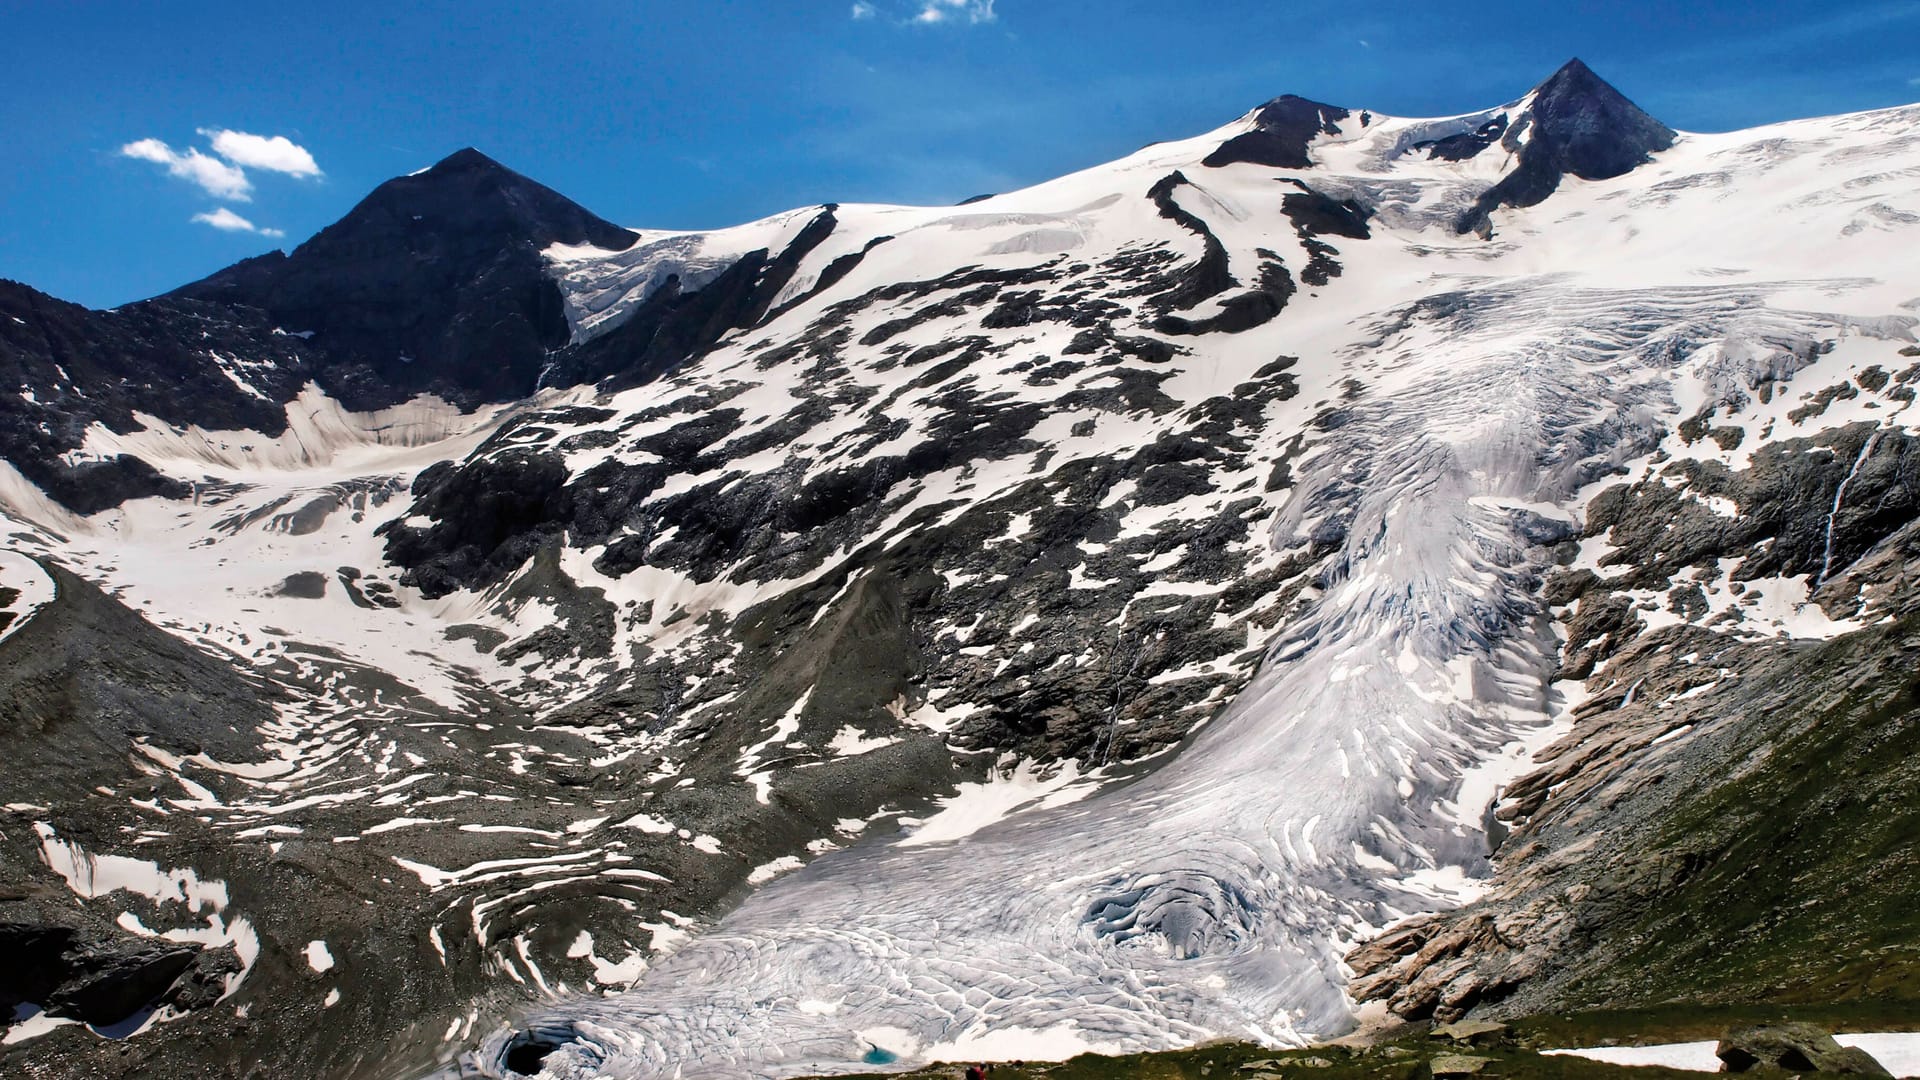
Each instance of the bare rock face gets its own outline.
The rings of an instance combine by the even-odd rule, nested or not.
[[[140,429],[137,412],[215,430],[251,430],[272,437],[284,430],[286,417],[278,402],[292,398],[312,372],[308,344],[299,337],[276,333],[264,313],[181,299],[148,301],[97,312],[50,297],[20,283],[0,280],[0,381],[12,389],[0,397],[0,455],[49,496],[76,513],[91,514],[137,497],[184,497],[187,487],[131,454],[76,462],[68,454],[82,445],[88,428],[96,424],[119,434]],[[251,392],[236,383],[229,368],[242,372]]]
[[[16,1015],[22,1006],[44,1011],[47,1015],[109,1029],[139,1019],[161,1005],[183,1013],[205,1008],[221,999],[227,977],[243,968],[231,946],[212,947],[137,934],[70,905],[64,898],[33,890],[0,890],[0,981],[0,1010]]]
[[[1411,1020],[1432,1019],[1446,1026],[1461,1021],[1476,1004],[1499,998],[1539,966],[1538,958],[1522,956],[1494,966],[1486,958],[1510,956],[1509,941],[1496,915],[1482,914],[1469,919],[1449,920],[1437,915],[1406,920],[1348,955],[1347,961],[1357,974],[1351,990],[1357,1000],[1386,999],[1396,1014]]]
[[[428,392],[464,405],[505,400],[531,393],[549,352],[568,343],[570,333],[561,296],[539,253],[553,244],[588,245],[617,250],[631,246],[637,236],[592,214],[568,199],[468,147],[420,173],[382,183],[346,216],[285,256],[276,253],[243,262],[168,295],[262,310],[289,332],[309,333],[327,358],[321,374],[339,399],[358,409],[376,408]]]
[[[1567,175],[1589,180],[1607,179],[1625,174],[1672,145],[1676,133],[1636,106],[1576,58],[1535,89],[1530,106],[1496,132],[1503,146],[1518,153],[1518,167],[1480,197],[1455,225],[1458,232],[1490,232],[1492,212],[1501,207],[1529,207],[1544,201]],[[1485,128],[1478,148],[1490,145],[1495,132]],[[1445,149],[1455,157],[1465,154],[1465,147],[1451,144]]]
[[[67,979],[46,998],[49,1014],[74,1018],[98,1025],[107,1025],[125,1019],[166,990],[188,968],[200,950],[198,946],[174,944],[142,939],[130,939],[117,942],[92,944],[70,952],[64,959],[70,969]]]

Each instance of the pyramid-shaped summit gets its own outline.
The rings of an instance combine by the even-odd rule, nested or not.
[[[470,147],[458,150],[426,170],[383,182],[343,217],[288,254],[246,260],[171,295],[261,308],[289,331],[312,331],[329,358],[321,384],[354,409],[380,408],[423,392],[467,406],[530,394],[549,352],[569,342],[564,302],[539,253],[554,244],[587,244],[619,251],[632,246],[637,236]]]
[[[1479,198],[1456,222],[1457,231],[1491,234],[1491,213],[1501,207],[1532,207],[1548,198],[1567,174],[1586,180],[1602,180],[1625,174],[1672,145],[1677,133],[1626,98],[1578,58],[1571,59],[1518,103],[1521,112],[1511,118],[1500,141],[1518,156],[1518,166]]]
[[[1632,102],[1575,57],[1534,90],[1530,114],[1536,135],[1529,145],[1541,144],[1561,170],[1584,179],[1605,179],[1624,174],[1648,160],[1652,154],[1672,146],[1676,133]]]
[[[635,241],[636,235],[594,214],[559,193],[503,165],[475,148],[467,147],[453,153],[423,171],[390,180],[376,188],[347,215],[295,251],[296,258],[306,251],[327,252],[355,243],[357,233],[370,229],[400,228],[412,232],[452,233],[451,239],[491,243],[529,243],[541,248],[556,243],[583,244],[623,251]]]

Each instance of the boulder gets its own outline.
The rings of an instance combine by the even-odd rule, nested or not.
[[[1730,1032],[1719,1041],[1716,1051],[1725,1072],[1742,1073],[1764,1065],[1798,1073],[1813,1072],[1858,1075],[1890,1078],[1892,1074],[1863,1050],[1839,1045],[1825,1030],[1803,1022],[1752,1026]]]
[[[162,996],[159,1002],[182,1012],[205,1008],[217,1003],[226,991],[228,979],[244,970],[244,965],[232,945],[203,948]]]
[[[1435,1055],[1428,1063],[1428,1071],[1433,1078],[1453,1077],[1474,1075],[1482,1071],[1493,1060],[1489,1058],[1448,1053]]]
[[[1488,1021],[1463,1020],[1448,1024],[1437,1025],[1429,1031],[1429,1037],[1450,1039],[1458,1043],[1473,1045],[1487,1045],[1500,1041],[1508,1030],[1507,1025]]]
[[[46,1011],[51,1015],[76,1019],[95,1025],[110,1024],[125,1019],[160,996],[193,961],[201,947],[144,939],[92,942],[63,956],[70,972],[62,985],[47,998]]]

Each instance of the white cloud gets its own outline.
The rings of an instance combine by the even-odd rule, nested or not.
[[[259,227],[249,220],[223,206],[212,211],[195,214],[191,220],[196,223],[203,223],[221,231],[254,233],[269,237],[281,237],[285,235],[283,230]]]
[[[926,25],[963,21],[972,24],[995,22],[994,0],[924,0],[920,10],[912,21]]]
[[[254,168],[300,177],[318,177],[322,173],[310,152],[283,136],[264,136],[227,129],[201,128],[198,132],[209,140],[213,155],[192,146],[179,151],[158,138],[145,138],[123,145],[119,155],[163,165],[171,176],[192,182],[214,198],[231,202],[251,202],[253,185],[245,169]],[[195,218],[218,228],[259,232],[264,235],[279,235],[270,230],[256,229],[237,216],[229,214],[230,220],[213,220],[211,214]]]
[[[226,129],[201,128],[198,133],[208,138],[214,152],[236,166],[255,168],[303,177],[319,176],[321,172],[310,152],[283,136],[264,136]]]
[[[887,0],[881,3],[874,0],[853,0],[850,11],[852,20],[863,21],[884,18],[887,22],[900,26],[923,25],[975,25],[996,22],[995,0]]]
[[[250,201],[251,183],[240,167],[202,153],[197,148],[188,148],[183,154],[156,138],[146,138],[124,145],[119,152],[123,156],[165,165],[170,175],[195,183],[213,197],[230,201]]]

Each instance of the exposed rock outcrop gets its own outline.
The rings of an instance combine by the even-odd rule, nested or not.
[[[1202,161],[1206,167],[1219,167],[1236,163],[1247,163],[1281,168],[1304,169],[1313,165],[1309,150],[1312,143],[1321,134],[1339,134],[1342,129],[1337,125],[1348,120],[1352,114],[1346,109],[1313,101],[1291,94],[1273,99],[1254,112],[1254,128],[1225,142]],[[1359,123],[1364,126],[1369,119],[1363,113]]]
[[[1920,871],[1920,856],[1905,837],[1920,829],[1912,751],[1920,700],[1914,665],[1920,656],[1919,509],[1920,465],[1905,434],[1859,423],[1762,447],[1743,470],[1685,457],[1660,462],[1644,479],[1605,492],[1589,505],[1588,540],[1607,539],[1598,570],[1568,570],[1547,584],[1548,599],[1567,612],[1563,676],[1586,680],[1595,694],[1573,711],[1572,731],[1541,755],[1544,765],[1505,789],[1497,813],[1514,827],[1495,855],[1500,868],[1485,899],[1456,911],[1405,921],[1352,953],[1356,998],[1385,1000],[1401,1016],[1447,1019],[1687,999],[1813,1001],[1896,995],[1920,961],[1920,926],[1876,897]],[[1801,606],[1816,623],[1869,609],[1874,612],[1825,642],[1795,641],[1755,621],[1763,593],[1819,586]]]
[[[1504,147],[1517,155],[1517,166],[1484,194],[1456,222],[1456,231],[1490,233],[1492,212],[1502,207],[1529,207],[1545,201],[1568,175],[1587,180],[1603,180],[1625,174],[1672,145],[1677,134],[1633,104],[1578,59],[1573,59],[1533,91],[1530,102],[1507,126],[1485,125],[1465,140],[1448,143],[1434,155],[1442,157],[1471,156],[1497,136]]]
[[[1723,1072],[1745,1073],[1764,1066],[1791,1072],[1880,1077],[1891,1079],[1892,1074],[1869,1054],[1859,1048],[1842,1046],[1823,1030],[1810,1024],[1785,1023],[1750,1027],[1730,1032],[1719,1040],[1715,1052],[1723,1064]]]
[[[590,245],[619,251],[631,245],[637,237],[469,147],[419,173],[384,182],[339,221],[288,253],[252,258],[167,295],[260,310],[288,332],[310,333],[326,360],[317,373],[323,387],[351,408],[364,410],[391,405],[420,393],[432,393],[467,407],[531,394],[551,352],[570,341],[563,299],[540,254],[552,244]]]

